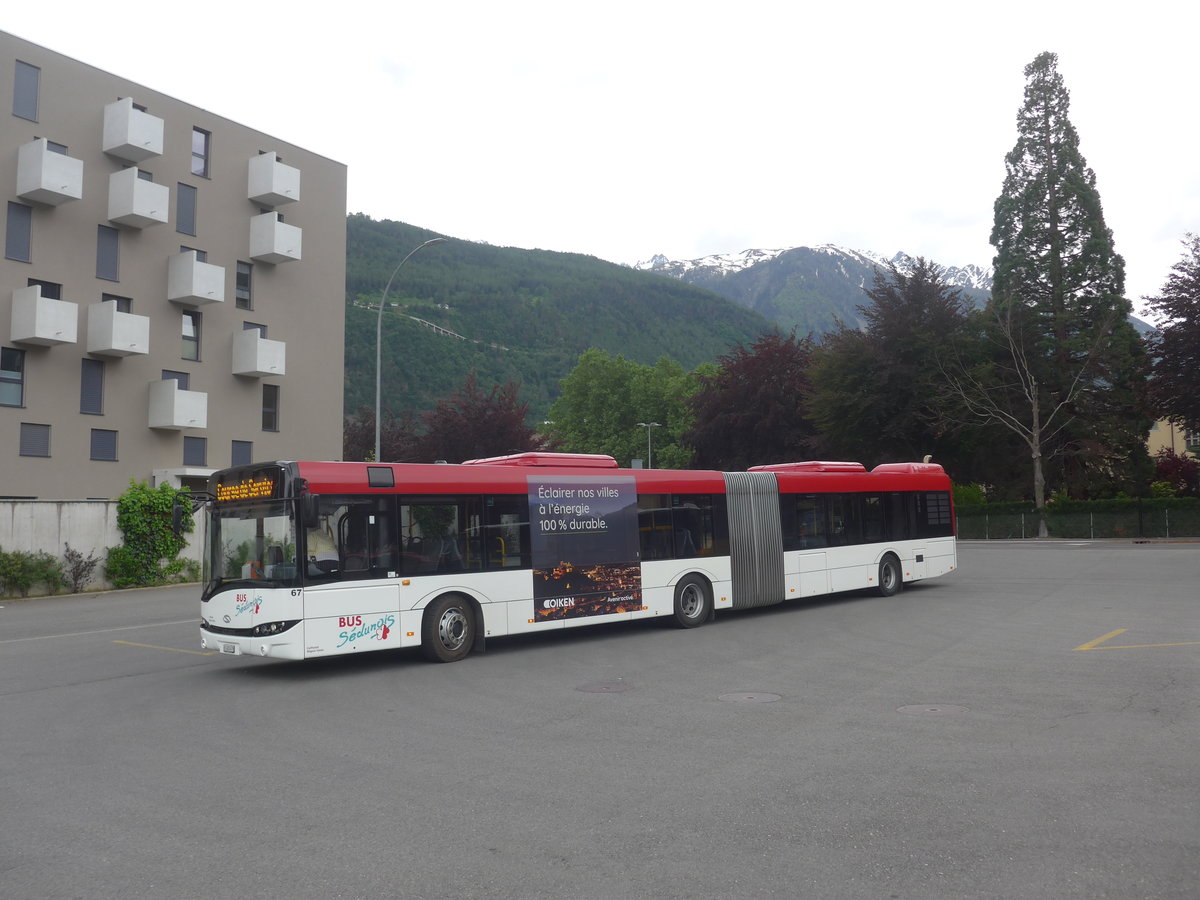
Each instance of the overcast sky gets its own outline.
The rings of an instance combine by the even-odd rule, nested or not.
[[[661,253],[673,258],[829,243],[889,255],[900,250],[946,265],[990,265],[992,208],[1003,180],[1003,159],[1014,143],[1026,65],[1043,49],[1058,53],[1084,158],[1095,172],[1108,224],[1127,265],[1127,293],[1133,300],[1159,291],[1188,231],[1200,231],[1200,120],[1194,103],[1200,78],[1200,4],[1059,2],[740,2],[494,2],[264,4],[212,2],[124,9],[107,4],[59,0],[7,5],[1,29],[349,165],[348,211],[407,222],[451,236],[498,245],[580,252],[627,264]]]

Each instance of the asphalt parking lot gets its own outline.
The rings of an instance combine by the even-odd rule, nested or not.
[[[959,571],[884,599],[863,594],[719,616],[715,623],[689,632],[636,623],[488,642],[488,653],[437,666],[408,650],[295,664],[201,653],[195,587],[0,603],[0,898],[624,898],[628,897],[1037,898],[1194,898],[1200,894],[1200,543],[962,542]]]

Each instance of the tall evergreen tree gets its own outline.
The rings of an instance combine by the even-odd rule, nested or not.
[[[1105,223],[1095,177],[1080,152],[1078,134],[1069,119],[1069,95],[1057,70],[1057,55],[1046,52],[1027,65],[1024,103],[1018,114],[1018,140],[1006,159],[1006,178],[996,204],[991,242],[996,249],[990,337],[999,350],[992,380],[958,379],[964,400],[980,401],[973,407],[980,419],[1002,424],[1022,437],[1031,452],[1035,501],[1043,507],[1047,473],[1077,494],[1097,493],[1129,473],[1132,459],[1149,471],[1144,441],[1149,424],[1144,408],[1145,351],[1128,318],[1132,306],[1124,296],[1124,260],[1115,252],[1112,234]]]
[[[1200,392],[1197,388],[1197,378],[1200,371],[1200,236],[1188,235],[1184,242],[1185,250],[1184,258],[1174,266],[1159,296],[1144,298],[1161,320],[1158,336],[1153,340],[1154,362],[1151,391],[1157,413],[1192,433],[1200,433]]]

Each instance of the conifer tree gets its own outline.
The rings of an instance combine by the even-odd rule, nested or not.
[[[1024,103],[1018,114],[1018,140],[1006,159],[1006,177],[996,205],[991,242],[995,246],[993,294],[986,333],[998,351],[990,374],[978,372],[954,380],[960,394],[980,420],[1002,424],[1023,438],[1032,459],[1035,503],[1044,507],[1047,475],[1077,494],[1097,493],[1129,473],[1131,461],[1150,467],[1143,442],[1150,423],[1144,411],[1145,349],[1128,319],[1132,307],[1124,295],[1124,261],[1115,251],[1112,233],[1105,223],[1095,177],[1080,151],[1078,135],[1069,118],[1069,95],[1057,70],[1057,55],[1046,52],[1027,65]]]
[[[1159,296],[1145,298],[1151,309],[1161,317],[1159,333],[1152,343],[1155,359],[1151,386],[1151,393],[1158,413],[1191,433],[1200,433],[1200,392],[1197,388],[1197,376],[1200,371],[1200,236],[1188,235],[1184,242],[1185,250],[1184,258],[1174,266]]]

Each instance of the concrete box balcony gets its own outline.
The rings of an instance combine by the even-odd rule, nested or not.
[[[256,261],[276,264],[301,259],[302,230],[298,227],[281,222],[276,212],[267,212],[251,218],[250,241],[249,256]]]
[[[177,381],[172,378],[149,382],[149,395],[148,424],[150,428],[168,430],[203,429],[207,427],[207,394],[203,392],[188,391],[180,389]]]
[[[274,151],[250,157],[248,171],[248,199],[262,206],[277,207],[300,199],[300,170],[279,162]]]
[[[44,346],[73,343],[77,341],[78,308],[75,303],[42,297],[40,284],[13,290],[12,302],[10,340],[15,343]]]
[[[89,305],[87,309],[87,352],[94,355],[116,357],[149,354],[150,317],[120,312],[114,302],[102,302]]]
[[[109,181],[108,220],[114,223],[130,228],[143,229],[153,225],[167,223],[169,215],[170,195],[168,187],[138,178],[138,168],[132,167],[110,174]]]
[[[83,161],[49,150],[47,138],[39,138],[29,143],[21,145],[18,152],[17,195],[24,200],[50,206],[56,206],[82,197],[83,185]]]
[[[223,302],[225,297],[225,271],[223,267],[197,261],[195,251],[186,251],[169,257],[168,270],[167,299],[172,302],[192,306]]]
[[[164,120],[134,108],[132,98],[127,97],[108,104],[104,108],[102,149],[105,153],[134,164],[162,154],[164,143]]]
[[[233,334],[233,374],[254,377],[281,376],[285,374],[285,364],[286,346],[285,342],[261,338],[257,330],[244,330]]]

